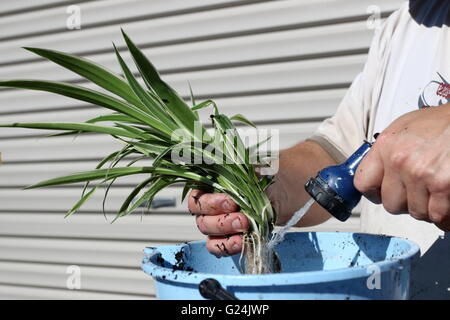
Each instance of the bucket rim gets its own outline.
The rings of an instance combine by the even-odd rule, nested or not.
[[[367,236],[384,237],[401,241],[409,245],[409,250],[394,258],[384,260],[361,266],[347,267],[328,270],[321,270],[294,272],[263,274],[256,275],[252,274],[231,275],[196,272],[181,270],[174,270],[154,264],[150,260],[154,255],[159,254],[158,247],[144,249],[144,258],[142,262],[141,267],[146,274],[150,275],[160,281],[172,281],[185,284],[198,285],[198,283],[207,278],[215,278],[225,286],[242,287],[249,287],[279,285],[297,285],[319,283],[334,281],[340,281],[354,278],[369,277],[373,272],[368,273],[368,268],[373,271],[374,267],[383,272],[396,268],[399,269],[403,268],[403,262],[412,262],[418,258],[420,254],[420,248],[416,243],[410,240],[399,237],[356,232],[294,232],[287,234],[323,234],[360,235]],[[204,240],[199,240],[180,244],[159,246],[160,247],[172,247],[207,242]]]

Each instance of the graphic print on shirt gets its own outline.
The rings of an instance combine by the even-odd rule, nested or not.
[[[418,101],[418,105],[419,109],[427,108],[429,107],[438,106],[446,104],[450,102],[450,83],[444,79],[444,77],[438,72],[437,74],[439,78],[438,80],[433,80],[427,85],[425,87],[420,96]]]

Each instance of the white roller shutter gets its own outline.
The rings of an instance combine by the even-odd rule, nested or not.
[[[123,48],[120,26],[142,47],[168,81],[187,98],[189,80],[198,98],[212,98],[229,114],[242,113],[262,127],[280,129],[281,148],[291,146],[309,136],[323,119],[331,115],[354,77],[362,69],[373,32],[367,25],[368,9],[385,17],[404,1],[398,0],[118,0],[85,1],[52,0],[2,0],[0,4],[0,79],[35,78],[66,81],[85,84],[79,77],[22,49],[25,46],[51,48],[82,55],[117,71],[118,67],[111,46],[111,40]],[[45,132],[22,129],[0,129],[0,150],[3,162],[0,168],[0,298],[42,298],[93,299],[151,298],[155,296],[151,279],[139,270],[143,247],[203,238],[180,200],[180,188],[174,187],[161,193],[158,199],[174,201],[174,206],[155,210],[149,215],[134,214],[113,224],[109,223],[116,209],[138,179],[134,177],[121,181],[110,193],[103,217],[101,191],[77,214],[68,219],[62,218],[81,192],[78,186],[22,191],[23,187],[44,179],[93,168],[97,160],[119,146],[113,140],[97,135],[80,136],[76,139],[64,137],[45,139]],[[0,122],[81,121],[103,113],[100,108],[66,98],[44,93],[0,89]],[[359,221],[356,215],[346,224],[330,221],[314,230],[359,230]],[[81,272],[81,290],[67,289],[68,266],[79,265]],[[79,7],[81,14],[81,30],[67,29],[68,9],[72,4]]]

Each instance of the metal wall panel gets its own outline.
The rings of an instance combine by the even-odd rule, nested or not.
[[[401,0],[128,0],[75,1],[53,0],[2,0],[0,6],[0,79],[19,78],[35,78],[67,81],[93,88],[75,75],[24,50],[23,46],[51,48],[82,55],[114,70],[119,70],[111,48],[111,40],[123,48],[119,27],[124,28],[154,62],[166,80],[188,98],[188,80],[199,98],[214,98],[226,114],[242,113],[263,128],[280,130],[281,148],[288,147],[307,138],[324,118],[332,115],[352,80],[362,68],[373,33],[367,26],[368,9],[377,6],[382,19],[402,4]],[[23,191],[24,186],[52,177],[93,168],[97,160],[121,146],[111,139],[97,135],[81,135],[75,139],[64,137],[44,139],[46,132],[23,129],[0,129],[0,147],[3,163],[0,167],[0,298],[97,299],[135,299],[155,297],[152,281],[139,270],[142,249],[147,246],[203,239],[180,197],[180,187],[175,186],[162,192],[158,198],[174,200],[174,208],[151,209],[151,215],[135,214],[110,224],[115,211],[140,177],[124,178],[110,191],[103,216],[102,203],[104,194],[101,189],[78,214],[64,220],[64,215],[81,193],[80,186]],[[66,98],[38,92],[0,89],[0,122],[59,121],[82,121],[103,113],[100,108]],[[304,230],[327,230],[354,231],[359,229],[359,219],[356,214],[345,225],[333,219],[320,226]],[[79,265],[82,273],[80,290],[67,290],[67,266]],[[78,5],[81,11],[81,30],[68,30],[66,26],[69,5]],[[208,114],[202,112],[201,119],[207,121]]]

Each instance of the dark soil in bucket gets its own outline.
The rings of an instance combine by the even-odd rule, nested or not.
[[[174,254],[175,260],[175,264],[172,264],[168,262],[163,258],[161,253],[157,254],[156,257],[156,264],[160,265],[162,267],[171,267],[173,273],[174,272],[178,270],[183,271],[187,271],[191,273],[197,272],[191,267],[187,266],[185,259],[184,247],[183,247],[178,251]]]
[[[175,255],[176,263],[173,265],[172,270],[172,271],[181,270],[185,271],[194,272],[194,269],[190,267],[186,266],[186,264],[184,260],[185,255],[184,254],[184,248],[181,248]]]

